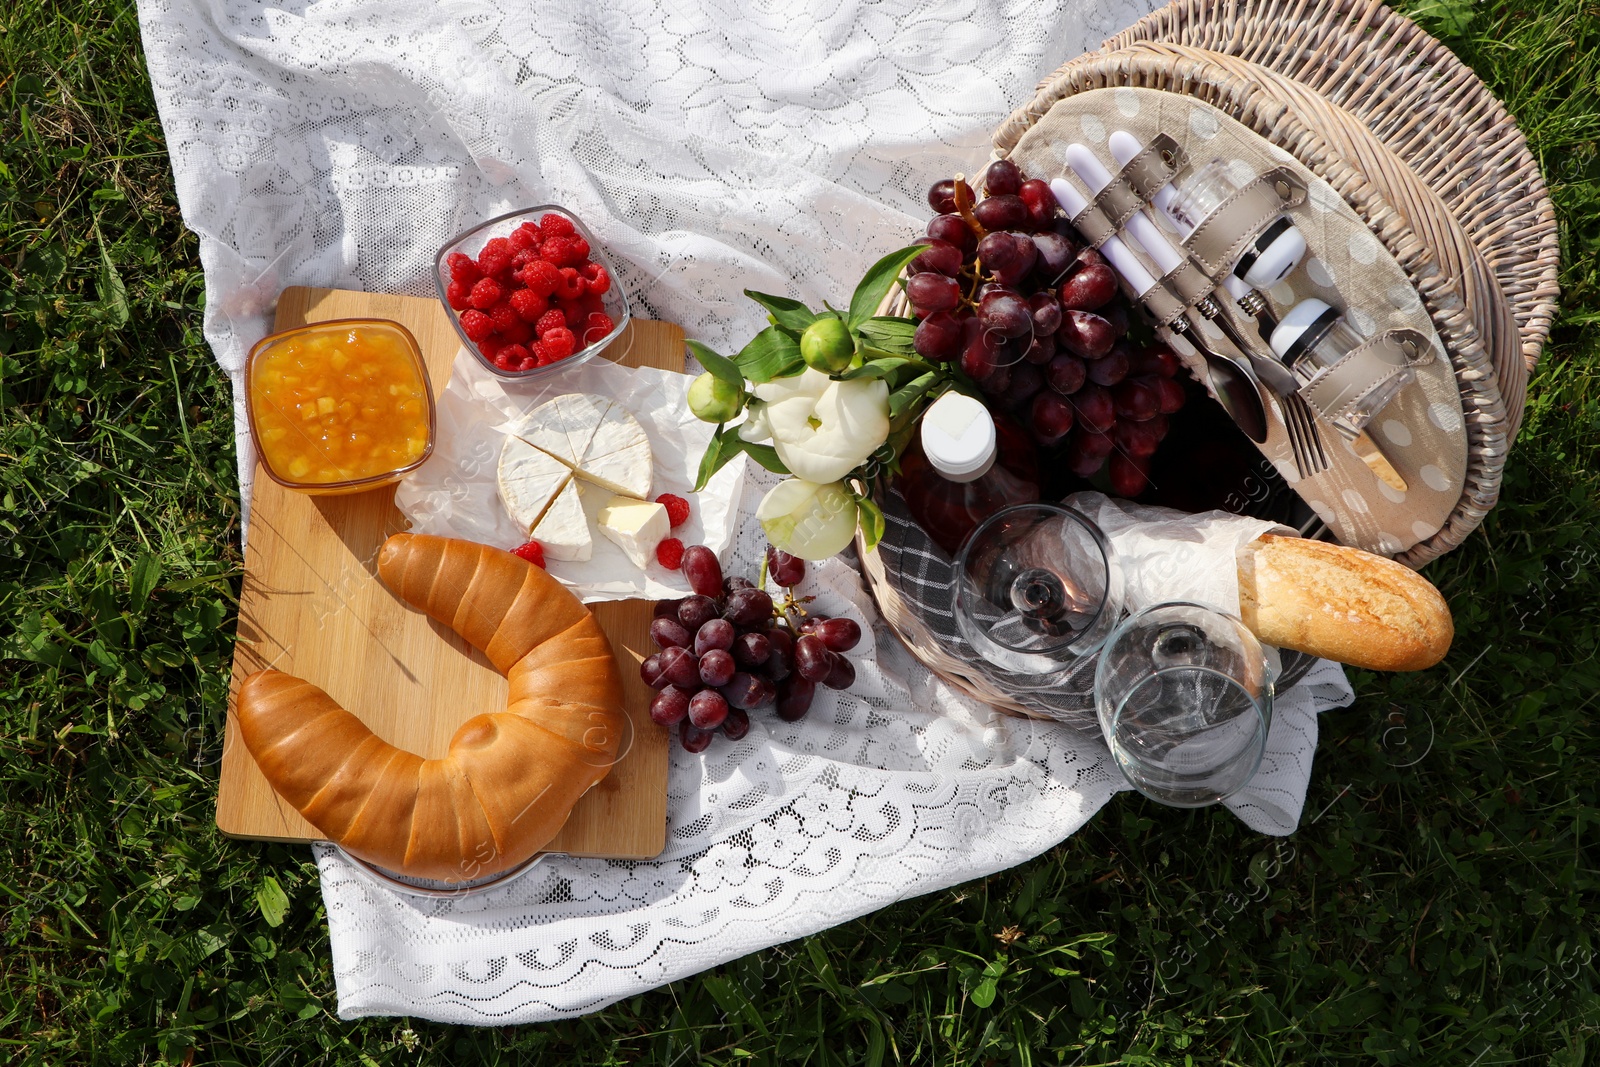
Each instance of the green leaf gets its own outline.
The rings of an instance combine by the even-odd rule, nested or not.
[[[936,371],[931,371],[918,377],[891,393],[889,400],[889,411],[891,420],[896,419],[924,396],[940,382],[942,376]]]
[[[765,308],[769,313],[777,326],[795,333],[802,333],[818,316],[805,305],[796,300],[747,289],[745,295]]]
[[[750,381],[759,384],[795,373],[803,367],[798,342],[794,337],[777,327],[768,327],[760,332],[732,360]]]
[[[716,472],[732,458],[733,452],[724,448],[725,424],[720,424],[707,445],[698,470],[696,483],[694,487],[695,492],[701,491]]]
[[[736,364],[698,341],[690,340],[685,343],[703,367],[718,379],[742,391],[744,387],[744,376]]]
[[[929,373],[936,373],[932,367],[924,361],[910,357],[884,354],[883,356],[838,376],[838,380],[848,381],[886,377],[905,367],[913,367],[925,370]]]
[[[0,638],[0,659],[17,658],[59,668],[66,664],[70,655],[68,648],[50,638],[61,629],[54,619],[36,611],[22,617],[9,641]]]
[[[289,899],[279,883],[272,875],[266,875],[257,890],[255,896],[260,913],[269,926],[278,927],[283,923],[289,904]]]
[[[885,533],[885,519],[882,510],[870,497],[863,495],[857,499],[858,509],[858,521],[862,534],[865,547],[869,550],[876,546]]]
[[[866,272],[851,298],[848,323],[853,330],[859,329],[863,323],[871,319],[901,272],[912,260],[926,250],[926,246],[915,245],[891,253],[883,257]]]
[[[129,577],[130,590],[133,603],[137,606],[142,606],[148,599],[158,583],[161,575],[161,564],[159,555],[148,552],[142,552],[131,569]]]
[[[767,470],[782,475],[788,475],[792,473],[778,456],[773,446],[744,441],[734,433],[731,443]]]
[[[898,354],[910,354],[915,351],[913,342],[916,325],[913,319],[895,316],[875,316],[860,325],[857,332],[874,347]]]
[[[100,248],[101,267],[99,272],[98,285],[101,313],[105,320],[117,327],[123,326],[129,321],[130,313],[125,284],[112,262],[105,244],[101,241]]]

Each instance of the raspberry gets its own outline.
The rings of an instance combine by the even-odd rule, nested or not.
[[[481,276],[481,272],[476,262],[469,256],[461,252],[450,253],[446,260],[449,267],[452,281],[464,283],[469,285]]]
[[[544,216],[539,223],[539,231],[543,238],[562,237],[570,236],[576,233],[576,228],[571,220],[561,214],[551,213]]]
[[[657,562],[669,570],[676,570],[681,566],[685,549],[681,540],[674,537],[669,537],[658,543],[656,550]]]
[[[542,340],[551,330],[565,329],[567,325],[566,319],[561,310],[557,309],[549,309],[539,316],[535,323],[535,332]]]
[[[510,268],[511,259],[514,251],[508,238],[498,237],[487,241],[478,258],[478,266],[483,274],[494,277],[503,277]]]
[[[603,313],[590,313],[585,317],[581,334],[581,338],[585,345],[597,343],[610,334],[615,329],[615,323],[609,316]]]
[[[505,346],[505,342],[495,336],[491,336],[478,343],[478,348],[481,354],[492,363],[495,361],[501,349]]]
[[[672,494],[662,494],[656,498],[656,502],[662,504],[667,512],[670,526],[675,529],[687,521],[690,514],[690,507],[688,502],[685,498]]]
[[[583,296],[585,281],[574,268],[564,266],[560,271],[558,285],[554,295],[559,299],[568,300],[575,300]]]
[[[581,235],[574,235],[568,238],[568,253],[573,261],[572,265],[576,266],[588,260],[591,253],[591,247]]]
[[[464,311],[471,307],[470,296],[472,285],[463,281],[453,280],[448,284],[446,296],[447,301],[452,308],[458,311]]]
[[[476,282],[471,288],[470,302],[473,308],[483,311],[488,311],[492,308],[502,299],[503,293],[502,286],[491,277],[485,277]]]
[[[542,341],[535,341],[529,346],[538,365],[543,367],[557,361],[550,356]]]
[[[542,237],[539,225],[530,220],[520,225],[509,235],[509,239],[514,248],[520,251],[531,250],[536,250]]]
[[[519,276],[524,285],[538,296],[547,298],[557,289],[561,280],[559,270],[554,264],[542,259],[534,259],[522,272]]]
[[[522,321],[508,301],[503,300],[487,310],[497,333],[505,334],[514,329]]]
[[[513,550],[513,554],[542,569],[546,566],[544,554],[542,547],[537,541],[531,540]]]
[[[481,344],[494,333],[495,327],[494,321],[480,310],[472,309],[463,312],[459,319],[463,332],[474,342]]]
[[[540,340],[547,354],[551,357],[551,361],[562,359],[572,355],[577,349],[576,339],[572,332],[564,328],[549,330]]]
[[[580,271],[587,279],[585,288],[587,292],[597,296],[606,292],[611,288],[612,280],[605,268],[598,264],[588,263]]]
[[[569,239],[565,237],[552,237],[544,240],[540,246],[540,257],[560,267],[573,265],[569,262]]]
[[[510,343],[499,351],[496,362],[504,369],[510,371],[524,371],[537,366],[537,361],[525,346],[520,343]]]
[[[512,307],[523,320],[530,323],[538,321],[541,316],[546,313],[548,306],[547,299],[528,289],[518,289],[510,295],[509,300]]]
[[[505,329],[497,331],[502,340],[508,343],[525,344],[533,339],[533,327],[517,315],[514,321]]]
[[[512,277],[516,278],[519,273],[538,258],[536,250],[523,249],[514,253],[511,261]]]

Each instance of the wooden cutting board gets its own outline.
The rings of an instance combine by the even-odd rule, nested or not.
[[[390,743],[430,759],[445,755],[450,737],[466,718],[506,706],[507,682],[484,658],[450,630],[392,596],[376,576],[375,557],[384,539],[408,525],[393,503],[394,487],[346,496],[314,497],[288,491],[267,477],[258,465],[255,477],[216,818],[219,829],[230,836],[288,842],[317,840],[320,834],[272,790],[240,738],[232,699],[244,677],[267,666],[313,681]],[[640,680],[636,666],[649,651],[650,601],[594,604],[593,611],[608,635],[621,668],[632,730],[625,755],[606,778],[581,799],[548,850],[582,856],[642,859],[656,856],[664,849],[668,734],[647,716],[652,693]],[[398,321],[412,331],[422,348],[436,396],[445,389],[460,342],[437,300],[295,286],[284,291],[277,306],[276,330],[337,318],[374,317]],[[684,332],[673,324],[634,320],[605,354],[628,366],[684,368]]]

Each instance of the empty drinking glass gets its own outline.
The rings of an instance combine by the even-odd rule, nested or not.
[[[1043,684],[1098,648],[1115,625],[1121,609],[1121,577],[1109,544],[1100,529],[1080,512],[1059,505],[1040,503],[1011,506],[995,513],[974,529],[957,552],[953,608],[960,633],[986,661],[1010,673],[1031,676],[1030,684]]]
[[[1205,605],[1178,602],[1154,605],[1129,617],[1110,635],[1101,651],[1095,682],[1097,711],[1103,734],[1123,774],[1136,789],[1157,802],[1180,807],[1197,807],[1215,803],[1237,792],[1253,777],[1261,762],[1271,722],[1273,691],[1263,646],[1237,617]]]

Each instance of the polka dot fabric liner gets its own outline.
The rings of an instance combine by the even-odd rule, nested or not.
[[[1343,543],[1393,557],[1440,531],[1461,497],[1467,469],[1468,443],[1456,375],[1431,318],[1401,266],[1335,190],[1284,152],[1211,105],[1179,94],[1151,89],[1119,87],[1092,90],[1060,100],[1019,140],[1010,157],[1029,175],[1052,178],[1067,172],[1065,150],[1073,141],[1087,146],[1114,173],[1118,168],[1106,144],[1112,131],[1125,130],[1146,144],[1160,131],[1182,143],[1191,160],[1179,183],[1212,159],[1223,159],[1245,180],[1276,166],[1291,166],[1308,185],[1307,201],[1289,213],[1310,247],[1305,262],[1266,294],[1278,318],[1296,302],[1313,296],[1345,312],[1351,324],[1366,337],[1394,328],[1413,328],[1432,340],[1436,358],[1416,370],[1418,382],[1403,389],[1367,429],[1409,487],[1401,492],[1380,481],[1325,421],[1320,426],[1330,469],[1301,480],[1281,415],[1269,410],[1269,437],[1260,447],[1263,455]],[[1203,361],[1180,336],[1171,343],[1204,382]],[[1213,324],[1204,323],[1208,345],[1225,348],[1228,342]],[[1256,323],[1240,312],[1233,319],[1248,339],[1257,336]],[[1223,293],[1218,305],[1231,305]]]

